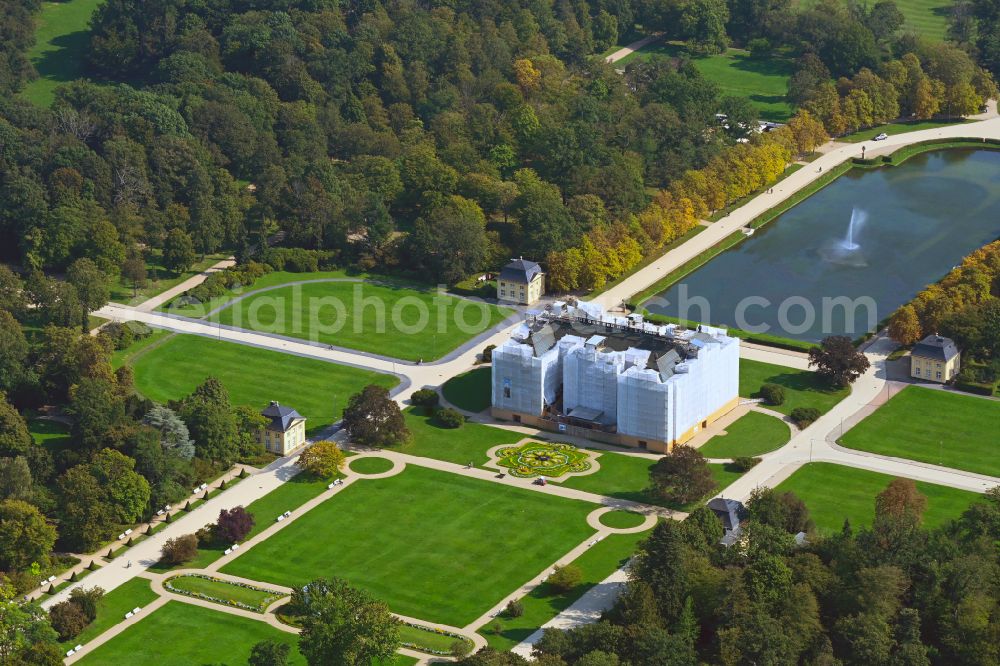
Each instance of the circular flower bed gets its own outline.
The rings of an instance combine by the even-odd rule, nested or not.
[[[526,478],[539,476],[556,477],[571,473],[585,472],[592,467],[589,454],[569,444],[559,443],[528,442],[520,446],[503,448],[497,452],[499,466],[509,469],[510,474],[517,477]]]

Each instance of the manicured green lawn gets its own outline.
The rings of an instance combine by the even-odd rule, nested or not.
[[[692,61],[703,76],[720,87],[722,96],[734,96],[748,98],[760,112],[762,119],[783,122],[792,116],[793,108],[786,100],[787,84],[795,66],[789,58],[779,55],[762,58],[751,58],[748,52],[740,49],[729,49],[726,53],[704,57],[692,57]],[[615,66],[621,68],[636,60],[646,60],[658,56],[678,57],[689,54],[683,45],[665,42],[651,44],[619,61]]]
[[[476,466],[481,466],[490,460],[485,452],[496,445],[516,443],[524,438],[523,434],[505,429],[467,422],[457,429],[442,428],[432,416],[427,415],[423,408],[410,408],[404,411],[407,426],[412,434],[411,441],[401,446],[394,446],[391,450],[422,457],[432,458],[464,465],[471,462]]]
[[[649,535],[648,531],[639,533],[610,535],[591,547],[573,562],[583,573],[582,582],[565,594],[557,594],[548,584],[543,583],[521,599],[525,614],[517,618],[500,617],[479,631],[487,640],[490,646],[500,650],[509,650],[569,606],[595,585],[602,581],[623,565],[635,551],[639,542]],[[500,634],[490,630],[495,624],[500,626]]]
[[[98,611],[95,620],[91,623],[76,637],[61,644],[67,650],[78,644],[85,644],[124,619],[124,615],[136,607],[143,607],[156,599],[158,595],[151,589],[149,580],[141,578],[133,578],[106,594],[98,604]]]
[[[440,652],[449,652],[453,644],[459,640],[467,644],[470,651],[475,646],[467,639],[461,639],[422,628],[404,624],[399,627],[400,641],[405,644],[411,644],[414,649],[421,649]]]
[[[893,480],[892,476],[865,470],[829,463],[811,463],[802,467],[776,487],[777,491],[792,491],[805,502],[818,529],[822,532],[840,532],[846,517],[854,528],[870,526],[874,519],[875,497]],[[924,526],[935,527],[959,517],[964,510],[980,496],[976,493],[918,481],[915,486],[928,498],[927,510],[924,515]]]
[[[285,595],[278,591],[264,591],[236,585],[225,581],[203,578],[199,576],[182,575],[170,579],[167,581],[172,589],[193,593],[202,597],[207,597],[240,603],[263,609],[272,602]]]
[[[1000,477],[1000,402],[912,386],[894,396],[884,405],[845,434],[840,441],[843,445],[856,449]]]
[[[594,505],[414,466],[388,479],[358,481],[224,567],[223,572],[294,587],[302,585],[319,576],[341,576],[386,601],[396,613],[462,627],[593,533],[584,520]]]
[[[368,456],[350,460],[348,464],[352,472],[360,474],[377,474],[385,472],[391,469],[393,465],[391,461],[385,458]]]
[[[66,2],[44,2],[36,20],[35,44],[28,52],[28,57],[39,74],[39,78],[29,83],[21,93],[29,100],[40,106],[50,106],[54,98],[54,91],[58,85],[69,82],[81,76],[84,55],[89,41],[89,19],[102,0],[70,0]]]
[[[460,409],[472,412],[480,412],[491,407],[491,393],[492,371],[491,366],[477,368],[449,379],[442,387],[442,392],[446,400]]]
[[[603,452],[597,459],[600,466],[599,471],[593,474],[571,477],[562,482],[563,486],[615,498],[656,505],[666,506],[678,510],[688,510],[698,505],[700,500],[685,506],[674,506],[655,496],[650,490],[649,470],[656,461],[648,458],[610,452]],[[730,465],[709,464],[718,485],[711,495],[719,492],[742,475]]]
[[[324,282],[283,287],[248,297],[212,316],[211,320],[238,327],[278,334],[414,361],[438,359],[469,339],[497,324],[511,314],[511,310],[480,302],[475,302],[427,290],[358,282]]]
[[[359,280],[370,276],[364,273],[350,275],[344,270],[338,270],[301,273],[285,271],[274,271],[258,278],[252,285],[225,290],[223,293],[204,304],[182,304],[180,296],[159,307],[159,311],[168,311],[175,314],[197,318],[204,318],[207,313],[225,305],[236,296],[269,287],[307,280],[354,278]]]
[[[111,285],[111,301],[126,304],[135,304],[140,303],[175,286],[226,258],[224,254],[207,255],[204,259],[198,261],[186,272],[176,273],[164,267],[160,261],[160,250],[153,250],[146,261],[148,280],[147,285],[140,289],[136,290],[120,275]]]
[[[873,141],[874,137],[881,133],[885,133],[891,136],[919,130],[931,129],[964,123],[964,120],[954,121],[943,121],[928,120],[924,121],[900,122],[890,123],[863,130],[837,138],[836,141],[841,142],[857,143],[866,142],[869,147],[874,148],[878,146],[878,142]]]
[[[787,415],[796,407],[814,407],[825,413],[849,394],[849,389],[830,389],[816,373],[747,359],[740,359],[740,379],[739,394],[744,397],[751,398],[759,397],[758,392],[764,383],[775,383],[785,388],[785,400],[782,405],[769,408]]]
[[[716,435],[698,449],[706,458],[732,458],[744,456],[757,456],[775,450],[789,441],[791,432],[787,424],[777,418],[760,412],[750,411],[725,428],[725,434]]]
[[[607,527],[619,529],[625,529],[639,526],[644,522],[645,516],[634,512],[617,510],[602,514],[599,518],[599,522]]]
[[[252,645],[263,640],[274,640],[291,645],[288,664],[305,666],[305,659],[297,650],[297,636],[274,628],[263,622],[176,601],[172,601],[148,615],[135,625],[94,650],[78,662],[85,665],[146,666],[152,664],[159,666],[190,666],[196,664],[246,664]]]
[[[313,431],[338,420],[348,399],[369,383],[392,388],[398,381],[395,377],[355,368],[199,336],[177,334],[132,360],[137,390],[150,399],[160,402],[186,397],[208,376],[218,377],[228,390],[233,404],[264,408],[272,399],[293,407],[308,419],[307,428]]]

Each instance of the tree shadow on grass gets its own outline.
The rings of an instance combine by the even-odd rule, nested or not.
[[[731,54],[732,63],[731,67],[734,69],[764,76],[790,76],[794,71],[793,64],[785,58],[781,57],[761,57],[755,58],[745,54]]]
[[[69,82],[78,78],[83,66],[83,55],[86,51],[89,44],[90,30],[81,30],[61,35],[48,42],[57,48],[44,52],[33,64],[40,77],[61,83]]]

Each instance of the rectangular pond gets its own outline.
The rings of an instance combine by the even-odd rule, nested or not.
[[[945,150],[914,156],[899,166],[868,170],[854,169],[771,222],[735,248],[722,254],[643,304],[651,313],[815,342],[828,335],[841,334],[856,337],[868,331],[930,283],[936,282],[973,250],[1000,238],[1000,152],[981,150]]]

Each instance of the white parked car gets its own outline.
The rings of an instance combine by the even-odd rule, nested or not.
[[[876,141],[880,141],[884,140],[888,138],[888,135],[885,133],[881,133],[875,137],[874,140]]]

